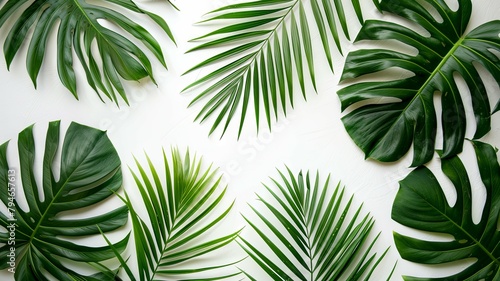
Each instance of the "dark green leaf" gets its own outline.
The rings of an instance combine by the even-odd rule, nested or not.
[[[379,49],[366,49],[354,51],[348,55],[341,81],[395,68],[407,70],[410,77],[402,76],[399,71],[392,81],[361,82],[344,88],[338,92],[342,105],[342,111],[354,104],[371,100],[346,115],[342,119],[347,131],[356,144],[364,151],[366,157],[385,162],[396,161],[406,154],[413,143],[413,166],[420,166],[431,159],[435,149],[437,121],[433,99],[436,91],[440,93],[442,107],[441,122],[443,130],[443,157],[450,157],[462,151],[466,128],[466,109],[461,97],[461,92],[455,81],[454,74],[459,74],[465,81],[470,93],[476,121],[476,131],[473,138],[480,138],[490,130],[490,117],[492,113],[486,89],[474,63],[479,63],[494,76],[500,86],[500,60],[494,51],[500,52],[500,21],[493,21],[482,25],[467,34],[464,33],[470,18],[472,4],[470,0],[459,0],[459,8],[455,11],[451,10],[444,1],[424,0],[425,3],[432,6],[443,20],[435,19],[428,10],[416,0],[384,0],[379,4],[382,11],[400,16],[425,29],[430,35],[421,35],[412,29],[396,23],[376,20],[367,20],[356,40],[393,40],[412,47],[418,51],[418,55],[411,55],[395,51]],[[382,99],[388,99],[379,103],[372,102]]]
[[[149,49],[154,56],[166,67],[161,47],[154,37],[141,26],[115,10],[81,0],[41,0],[33,1],[28,5],[22,5],[29,1],[8,0],[0,10],[0,29],[8,19],[15,23],[8,32],[4,45],[4,52],[8,67],[19,51],[24,42],[29,43],[26,59],[27,70],[35,86],[43,63],[48,39],[52,32],[57,28],[57,67],[60,80],[65,87],[77,98],[77,80],[74,73],[73,56],[74,52],[85,71],[88,84],[93,88],[100,97],[100,92],[104,93],[108,98],[118,104],[119,100],[115,92],[116,90],[123,100],[128,103],[125,93],[120,81],[125,80],[137,81],[148,76],[155,83],[150,60],[144,52],[133,42],[101,24],[99,20],[105,20],[119,28],[123,34],[131,35]],[[143,10],[138,7],[130,0],[109,0],[111,3],[137,13],[146,15],[162,28],[173,42],[174,40],[171,32],[165,21],[155,14]],[[96,44],[99,50],[99,57],[89,50],[92,43]],[[96,62],[102,60],[103,65],[98,66]],[[82,37],[86,44],[82,46]]]
[[[499,253],[500,237],[498,226],[500,211],[500,168],[494,148],[487,144],[479,142],[473,142],[482,182],[486,190],[486,199],[484,205],[480,207],[482,211],[479,224],[473,221],[472,210],[472,196],[471,183],[464,165],[458,156],[441,160],[441,169],[454,186],[457,196],[455,204],[450,206],[440,185],[436,178],[428,168],[423,166],[416,169],[400,182],[400,188],[394,202],[392,213],[392,218],[403,225],[432,233],[450,235],[449,240],[439,242],[426,240],[395,233],[394,237],[397,248],[403,258],[414,262],[426,264],[441,264],[473,258],[475,259],[472,263],[458,272],[445,277],[433,278],[405,277],[405,280],[498,280],[500,273]]]
[[[7,213],[0,213],[0,224],[7,229],[7,234],[15,233],[15,240],[11,240],[4,230],[0,236],[0,242],[5,244],[0,248],[2,267],[5,268],[9,259],[7,255],[14,246],[17,266],[15,276],[16,280],[46,280],[50,274],[60,280],[72,280],[90,277],[81,274],[69,268],[61,262],[61,258],[72,260],[85,268],[87,263],[104,261],[115,256],[113,251],[122,252],[128,241],[128,235],[120,241],[108,246],[96,246],[81,245],[75,240],[85,237],[100,237],[100,232],[107,233],[125,225],[128,217],[128,207],[122,206],[98,215],[88,215],[83,208],[91,208],[114,195],[122,185],[121,163],[119,157],[105,132],[75,123],[71,124],[66,132],[62,149],[59,144],[60,122],[50,122],[48,128],[42,165],[42,176],[41,181],[35,174],[35,145],[32,125],[19,134],[18,143],[20,165],[18,169],[8,163],[6,158],[8,142],[0,146],[0,199],[7,208]],[[79,212],[81,216],[69,218],[64,216],[69,212]],[[29,209],[25,210],[20,207],[20,200],[25,199]],[[18,193],[21,186],[25,195],[23,199],[18,195],[14,198],[13,194]],[[61,149],[61,159],[59,164],[55,160],[56,152]],[[61,166],[57,173],[53,170],[53,166]],[[43,190],[43,201],[40,194],[38,190]],[[37,188],[41,182],[41,189]]]

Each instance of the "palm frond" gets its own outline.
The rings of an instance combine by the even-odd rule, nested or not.
[[[171,279],[178,275],[199,280],[219,280],[240,274],[235,270],[228,268],[237,263],[237,259],[226,264],[199,263],[193,269],[185,265],[191,261],[198,261],[232,242],[239,235],[239,230],[227,234],[223,236],[203,241],[203,237],[207,235],[225,219],[232,208],[233,203],[221,210],[226,189],[220,187],[221,177],[217,178],[216,171],[210,167],[203,172],[201,159],[191,158],[188,151],[183,159],[177,149],[173,149],[170,162],[163,150],[164,169],[163,173],[157,170],[147,155],[147,166],[143,166],[136,160],[137,172],[131,171],[144,205],[147,215],[142,217],[127,193],[123,199],[130,209],[137,260],[138,277],[134,275],[131,268],[124,259],[119,256],[120,261],[128,276],[132,280],[156,280],[160,278],[167,278]]]
[[[253,213],[259,218],[254,220],[244,217],[259,239],[257,240],[242,237],[239,241],[240,245],[265,273],[271,280],[338,280],[343,277],[349,280],[368,280],[377,266],[384,257],[388,249],[378,257],[376,253],[370,253],[379,235],[370,241],[369,235],[374,223],[370,215],[361,216],[361,207],[357,208],[352,216],[351,211],[352,197],[345,203],[344,189],[337,185],[332,196],[329,190],[329,176],[324,184],[320,183],[318,172],[313,181],[308,171],[304,177],[301,171],[296,177],[288,168],[286,173],[279,172],[280,180],[273,180],[274,187],[265,186],[270,195],[270,199],[258,195],[259,200],[264,205],[257,207],[251,206]],[[256,279],[246,272],[242,271],[251,279]]]
[[[294,83],[298,83],[304,99],[306,98],[306,83],[310,82],[316,90],[316,79],[311,32],[318,32],[328,62],[333,72],[332,44],[341,52],[341,32],[349,39],[349,35],[344,7],[341,0],[328,1],[328,0],[306,2],[298,0],[260,0],[229,5],[210,12],[204,22],[221,27],[191,41],[201,42],[187,52],[221,47],[221,52],[189,69],[186,73],[205,68],[220,62],[223,66],[198,79],[182,91],[186,91],[202,85],[212,83],[193,99],[191,105],[201,99],[210,98],[195,119],[203,121],[212,115],[216,116],[210,135],[218,126],[223,126],[223,136],[237,109],[241,107],[241,113],[238,136],[241,134],[251,96],[253,100],[256,119],[256,125],[258,130],[261,111],[265,112],[266,122],[270,130],[272,119],[278,120],[279,109],[286,115],[288,104],[294,107]],[[362,22],[362,15],[359,1],[352,1],[356,13]],[[342,30],[337,26],[339,21]],[[310,29],[313,25],[317,29]],[[312,9],[311,13],[306,9]]]
[[[29,41],[26,62],[28,72],[35,86],[41,69],[46,51],[46,46],[50,35],[57,27],[57,68],[60,80],[65,87],[77,98],[77,79],[73,65],[75,53],[84,70],[88,83],[102,99],[100,92],[104,93],[108,98],[118,104],[120,98],[128,104],[128,100],[122,80],[137,81],[148,76],[155,84],[151,62],[145,52],[129,39],[123,35],[101,24],[99,20],[105,20],[139,41],[166,67],[161,47],[155,38],[144,28],[121,13],[115,8],[111,9],[103,6],[90,3],[84,0],[8,0],[0,10],[0,28],[5,28],[6,21],[15,21],[8,32],[4,45],[4,54],[9,68],[22,45]],[[157,15],[139,8],[132,0],[109,0],[104,2],[112,3],[117,6],[149,17],[164,30],[171,40],[175,42],[172,33],[164,20]]]

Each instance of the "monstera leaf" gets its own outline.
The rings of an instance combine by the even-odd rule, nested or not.
[[[217,63],[222,64],[221,67],[198,79],[183,90],[185,91],[207,83],[204,90],[193,99],[191,105],[201,99],[211,97],[196,118],[202,121],[213,115],[217,116],[211,129],[210,134],[218,127],[224,125],[223,134],[239,108],[241,112],[239,131],[240,135],[250,101],[253,99],[257,128],[258,130],[262,106],[268,126],[271,130],[271,118],[278,119],[279,108],[286,115],[288,103],[294,107],[294,83],[298,83],[305,99],[306,97],[306,82],[311,81],[314,88],[316,88],[312,37],[316,31],[321,39],[324,53],[333,71],[332,49],[331,45],[335,44],[340,51],[339,22],[345,37],[349,37],[343,1],[339,0],[325,1],[282,0],[276,1],[259,0],[249,2],[235,3],[210,12],[204,23],[213,24],[221,27],[191,41],[201,42],[189,52],[217,47],[223,49],[214,56],[192,67],[186,73],[206,68]],[[352,4],[360,21],[363,21],[359,0],[353,0]],[[312,11],[312,17],[307,11],[309,7]]]
[[[399,70],[394,80],[356,83],[337,92],[342,104],[342,111],[353,104],[364,103],[342,118],[347,131],[356,144],[365,152],[367,158],[371,158],[386,162],[395,161],[405,155],[413,143],[413,166],[419,166],[431,160],[435,148],[437,121],[433,98],[436,91],[440,92],[442,107],[441,123],[443,131],[443,157],[449,157],[461,152],[466,130],[466,110],[461,95],[470,95],[477,126],[474,138],[480,138],[490,130],[490,120],[491,110],[487,91],[474,64],[482,65],[496,80],[500,85],[500,60],[496,52],[500,52],[500,21],[488,22],[465,34],[471,13],[472,5],[470,0],[459,0],[459,8],[455,11],[451,10],[443,0],[381,0],[380,10],[400,16],[417,25],[426,31],[420,33],[397,23],[374,20],[366,21],[356,40],[390,40],[416,49],[418,53],[414,55],[383,49],[368,49],[354,51],[348,55],[341,80],[345,80],[386,70],[399,68],[410,72],[410,77],[402,76]],[[468,89],[460,91],[453,74],[458,74],[464,79]],[[440,16],[432,16],[432,9]],[[431,7],[425,9],[422,4]],[[496,93],[495,100],[500,97]]]
[[[237,237],[239,230],[217,238],[204,239],[214,228],[218,227],[231,210],[233,205],[221,208],[226,189],[220,189],[220,177],[216,179],[216,172],[209,168],[203,172],[202,161],[195,158],[191,159],[188,152],[183,159],[177,149],[172,149],[171,162],[163,152],[164,162],[163,173],[159,173],[148,157],[147,162],[149,172],[136,160],[138,173],[132,172],[143,202],[148,215],[142,216],[127,195],[124,200],[130,209],[137,260],[137,267],[138,277],[134,275],[132,267],[121,257],[118,251],[116,253],[127,273],[129,280],[176,280],[180,276],[184,276],[185,280],[221,280],[240,274],[233,269],[226,268],[229,264],[206,262],[210,258],[210,254],[232,242]],[[190,262],[196,262],[196,267],[188,268]]]
[[[53,29],[57,28],[57,67],[60,80],[67,89],[77,98],[77,81],[73,65],[73,53],[75,53],[85,72],[88,84],[92,87],[101,98],[99,91],[105,94],[109,99],[118,103],[120,97],[128,103],[122,79],[137,81],[145,77],[149,77],[154,81],[151,63],[146,54],[134,43],[119,33],[105,26],[100,20],[104,20],[136,38],[149,49],[160,62],[165,66],[162,50],[158,43],[148,31],[116,10],[82,0],[8,0],[0,10],[0,27],[6,28],[7,21],[15,21],[8,34],[4,44],[4,52],[8,67],[23,44],[30,37],[26,60],[27,70],[36,88],[38,74],[41,68],[46,50],[47,42]],[[134,12],[147,15],[159,25],[169,36],[173,40],[172,35],[166,22],[158,16],[139,8],[130,0],[107,0],[98,2],[105,4],[112,3]]]
[[[479,142],[473,142],[477,158],[477,162],[483,184],[486,189],[486,199],[482,210],[480,222],[474,223],[472,213],[472,195],[471,184],[464,166],[460,159],[456,156],[449,159],[442,159],[442,170],[454,185],[457,193],[457,199],[453,206],[449,205],[441,187],[432,173],[424,166],[418,168],[400,182],[400,188],[394,202],[392,213],[392,218],[403,225],[413,228],[439,234],[448,234],[452,237],[449,241],[437,242],[414,238],[395,233],[394,237],[397,248],[403,258],[414,262],[428,264],[444,264],[450,262],[474,258],[473,263],[454,275],[438,278],[427,278],[405,277],[405,280],[500,280],[500,233],[498,224],[500,217],[500,168],[495,150],[490,145]]]
[[[271,196],[271,200],[258,196],[263,205],[258,207],[250,206],[258,219],[245,218],[248,223],[257,234],[259,242],[245,238],[241,238],[240,245],[268,276],[265,280],[368,280],[375,269],[385,256],[385,252],[377,259],[376,253],[370,253],[378,237],[370,240],[369,235],[374,223],[373,219],[369,215],[359,218],[361,206],[352,215],[350,209],[352,201],[352,196],[346,203],[344,199],[344,190],[338,184],[332,196],[329,186],[329,178],[321,185],[318,172],[312,181],[308,172],[304,178],[301,171],[296,177],[288,170],[288,177],[279,171],[282,181],[272,180],[277,188],[265,187]],[[252,277],[249,273],[244,272],[252,280],[262,280]]]
[[[128,210],[126,206],[121,206],[107,212],[96,215],[85,214],[90,210],[115,194],[122,184],[122,177],[119,157],[105,132],[74,123],[69,126],[62,146],[60,162],[55,160],[59,147],[59,122],[51,122],[48,129],[43,160],[40,170],[42,174],[40,180],[36,175],[35,160],[35,148],[32,127],[27,128],[19,134],[18,142],[20,169],[10,166],[6,158],[8,142],[0,145],[0,199],[8,209],[0,214],[0,241],[3,245],[0,249],[0,268],[14,271],[16,280],[95,280],[113,280],[114,274],[99,273],[91,276],[86,276],[76,272],[67,262],[75,262],[80,269],[88,267],[88,263],[94,263],[113,258],[114,254],[111,248],[106,246],[100,235],[100,231],[109,232],[120,228],[127,222]],[[89,246],[80,244],[75,240],[93,237],[102,240],[103,246]],[[128,235],[113,246],[122,252],[128,241]],[[24,193],[24,198],[20,199],[21,187]],[[54,170],[54,166],[60,166],[59,172]]]

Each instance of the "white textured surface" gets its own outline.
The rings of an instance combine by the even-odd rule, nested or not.
[[[256,136],[252,115],[248,117],[244,131],[240,139],[236,139],[236,122],[231,125],[224,138],[219,139],[220,130],[208,137],[211,121],[200,125],[193,120],[203,102],[187,108],[197,90],[180,95],[180,90],[206,72],[202,71],[180,76],[184,71],[208,56],[209,52],[183,53],[193,45],[187,41],[206,32],[206,28],[194,25],[207,11],[236,1],[210,1],[196,0],[175,2],[182,12],[174,12],[162,1],[144,1],[137,1],[144,8],[165,16],[176,37],[177,47],[167,41],[165,36],[154,26],[149,27],[162,45],[169,68],[168,72],[154,61],[154,67],[158,88],[147,81],[127,85],[131,104],[118,109],[110,102],[103,104],[87,85],[80,69],[78,80],[79,102],[59,83],[55,63],[55,36],[52,36],[38,82],[38,90],[34,89],[25,68],[25,55],[21,51],[7,72],[4,58],[0,58],[0,121],[0,144],[10,139],[15,140],[21,130],[34,123],[38,146],[43,142],[47,123],[53,120],[62,120],[62,132],[73,121],[108,131],[109,136],[120,156],[124,167],[133,166],[133,155],[144,161],[144,151],[150,155],[157,165],[161,165],[161,149],[177,145],[183,152],[188,146],[190,151],[204,157],[206,163],[213,162],[225,175],[225,179],[228,184],[228,200],[236,197],[236,208],[228,227],[236,227],[244,225],[237,211],[246,212],[248,203],[256,203],[255,191],[262,192],[261,182],[269,182],[268,177],[277,177],[276,168],[283,169],[285,164],[295,172],[302,170],[320,171],[324,177],[331,172],[333,184],[340,180],[345,185],[349,194],[354,194],[356,204],[364,203],[364,210],[370,212],[376,220],[374,232],[383,231],[377,247],[380,253],[387,246],[391,246],[387,259],[377,273],[380,277],[389,272],[393,261],[400,260],[392,280],[401,280],[401,275],[424,275],[439,276],[448,272],[438,268],[431,269],[401,260],[393,244],[392,230],[410,232],[393,222],[390,217],[391,206],[398,187],[398,181],[408,174],[411,161],[411,152],[398,163],[384,164],[364,160],[364,155],[349,138],[341,122],[340,103],[336,94],[343,58],[336,53],[336,74],[331,74],[319,53],[317,61],[318,93],[309,92],[307,103],[296,94],[295,110],[290,110],[287,118],[281,118],[271,133],[265,130]],[[500,15],[500,1],[474,1],[474,8],[469,30]],[[484,138],[485,142],[500,146],[500,113],[492,118],[492,131]],[[125,179],[124,188],[133,195],[135,188],[128,170],[124,169]],[[475,164],[470,145],[466,143],[463,156],[469,167]],[[366,3],[365,14],[367,18],[379,17],[369,1],[361,1]],[[9,150],[9,161],[16,164],[17,158],[14,140]],[[352,35],[357,32],[359,25],[353,16],[350,27]],[[1,280],[14,279],[3,271],[0,275]],[[472,181],[480,184],[479,175],[471,173]],[[6,29],[1,29],[0,36],[2,42],[5,37]],[[436,170],[439,161],[433,161],[429,165]],[[491,85],[497,98],[499,91],[495,85]],[[42,150],[39,146],[37,152],[41,156]]]

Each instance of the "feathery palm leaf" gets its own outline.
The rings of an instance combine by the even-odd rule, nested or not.
[[[482,207],[480,222],[476,223],[473,219],[472,195],[471,182],[468,177],[466,168],[458,156],[447,159],[442,159],[441,169],[453,184],[456,191],[457,199],[453,206],[449,205],[440,184],[430,170],[424,166],[417,168],[400,183],[400,188],[393,204],[392,217],[395,221],[412,228],[438,234],[449,234],[452,238],[447,241],[432,241],[411,237],[398,233],[394,234],[395,243],[399,252],[404,259],[423,264],[440,264],[444,265],[451,262],[474,258],[474,262],[455,274],[436,278],[423,278],[404,276],[405,280],[482,280],[489,281],[500,280],[500,233],[498,226],[500,215],[500,167],[495,149],[491,145],[475,141],[473,143],[477,159],[477,163],[482,181],[486,190],[486,198]]]
[[[462,150],[466,129],[466,110],[460,92],[468,93],[459,89],[454,77],[455,72],[465,80],[471,98],[477,126],[474,138],[480,138],[490,130],[491,113],[499,110],[499,105],[492,112],[486,88],[474,64],[479,63],[493,76],[500,86],[500,60],[496,52],[500,52],[500,20],[488,22],[465,34],[472,8],[471,0],[460,0],[458,9],[454,11],[442,0],[381,0],[380,10],[402,17],[419,26],[429,34],[422,35],[412,29],[393,22],[368,20],[355,40],[388,40],[412,47],[418,51],[417,56],[396,51],[381,49],[368,49],[351,52],[347,58],[341,81],[394,68],[404,69],[412,73],[410,77],[401,77],[400,70],[394,80],[386,81],[365,82],[348,86],[338,92],[344,110],[352,104],[365,103],[342,118],[347,131],[356,144],[364,151],[366,156],[381,161],[396,161],[406,154],[413,143],[414,149],[412,166],[420,166],[429,161],[434,153],[437,123],[433,98],[436,91],[441,93],[442,112],[441,121],[443,132],[443,157],[453,156]],[[386,99],[383,103],[375,103],[369,99],[377,100]],[[432,16],[432,8],[440,17]],[[421,2],[431,7],[427,9]]]
[[[231,45],[235,47],[227,49],[189,69],[186,73],[205,68],[215,63],[225,63],[222,67],[198,79],[183,90],[184,91],[209,82],[216,81],[195,97],[191,104],[203,98],[211,97],[196,118],[202,121],[212,115],[218,116],[211,129],[210,134],[225,121],[222,136],[239,107],[241,107],[241,115],[238,135],[241,134],[249,103],[253,99],[257,128],[258,130],[262,103],[269,129],[271,129],[272,114],[277,121],[280,106],[286,116],[287,104],[294,105],[294,84],[298,81],[302,94],[306,99],[306,81],[311,81],[314,88],[316,87],[311,27],[314,22],[319,33],[325,54],[332,69],[333,65],[331,50],[332,40],[340,51],[341,49],[339,33],[335,17],[336,13],[344,34],[349,38],[346,18],[342,0],[327,0],[307,2],[314,15],[309,17],[303,0],[258,0],[229,5],[210,12],[208,18],[202,22],[214,23],[223,27],[192,40],[201,43],[187,52]],[[361,10],[358,0],[353,0],[352,3],[360,21],[362,21]]]
[[[27,70],[35,86],[43,61],[49,36],[53,29],[57,29],[57,68],[60,80],[65,87],[77,98],[77,81],[73,65],[73,53],[75,53],[85,72],[88,84],[93,88],[102,100],[99,90],[111,100],[118,104],[119,98],[117,94],[127,103],[129,103],[121,79],[137,81],[148,76],[154,81],[151,63],[146,54],[133,42],[117,32],[101,24],[99,20],[105,20],[137,39],[152,52],[157,59],[166,67],[161,47],[148,31],[116,10],[99,5],[89,3],[84,0],[8,0],[0,10],[0,28],[5,26],[8,20],[15,21],[9,31],[4,44],[4,54],[9,67],[24,42],[30,38],[26,61]],[[173,42],[173,37],[166,22],[158,16],[139,8],[132,0],[107,0],[102,3],[111,3],[137,13],[145,14],[159,25],[168,35]]]
[[[321,186],[318,172],[315,179],[311,181],[309,171],[304,179],[301,171],[296,178],[288,168],[288,177],[280,171],[281,181],[273,180],[277,189],[266,186],[267,191],[272,195],[272,200],[257,196],[264,206],[258,208],[250,206],[261,222],[244,218],[263,242],[256,243],[242,237],[240,244],[249,255],[267,274],[273,280],[337,280],[341,277],[347,277],[351,280],[367,280],[375,269],[385,256],[386,251],[378,258],[370,252],[378,237],[369,242],[367,240],[374,223],[373,219],[368,215],[358,220],[361,210],[361,206],[356,210],[354,215],[348,219],[352,198],[344,205],[344,189],[337,185],[333,195],[329,194],[329,178]],[[245,273],[248,277],[255,280],[250,274]],[[267,245],[260,248],[255,245]],[[278,259],[283,265],[277,264]],[[368,245],[367,249],[363,248]]]
[[[0,214],[0,225],[4,228],[0,233],[0,263],[0,268],[4,269],[9,266],[10,257],[15,254],[15,280],[58,280],[114,280],[114,272],[98,273],[92,276],[85,276],[68,267],[64,259],[76,262],[81,266],[109,259],[115,256],[110,246],[92,247],[75,243],[76,239],[95,236],[100,237],[100,231],[107,233],[121,227],[127,222],[128,208],[124,205],[103,214],[84,216],[87,208],[94,207],[114,194],[122,186],[121,162],[105,132],[74,123],[68,128],[62,148],[58,180],[52,167],[57,164],[55,159],[59,145],[59,132],[60,122],[49,123],[42,169],[42,188],[38,189],[38,181],[35,176],[35,147],[32,126],[28,127],[19,134],[18,145],[20,165],[20,171],[7,163],[7,150],[8,142],[0,145],[0,198],[8,210]],[[19,175],[29,211],[21,207],[19,192],[21,185],[16,181]],[[124,250],[128,241],[128,236],[114,244],[113,248],[120,252]],[[80,212],[78,217],[67,217],[68,212]],[[38,190],[44,190],[41,195]]]
[[[226,189],[220,190],[220,177],[216,179],[216,172],[209,167],[206,171],[201,170],[202,161],[195,158],[191,159],[188,152],[183,160],[178,150],[173,148],[170,164],[164,151],[164,172],[163,179],[148,157],[147,159],[150,176],[144,167],[136,160],[138,173],[132,172],[148,215],[144,218],[140,217],[127,194],[124,199],[130,210],[137,257],[138,280],[156,280],[162,277],[174,278],[181,275],[196,276],[196,280],[219,280],[237,275],[238,272],[225,274],[223,268],[232,264],[214,264],[192,268],[187,268],[184,263],[202,258],[232,242],[238,235],[238,231],[207,241],[199,241],[223,221],[232,208],[232,204],[221,212],[218,211],[225,194]],[[118,255],[121,262],[131,280],[137,280],[129,265]]]

